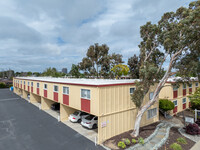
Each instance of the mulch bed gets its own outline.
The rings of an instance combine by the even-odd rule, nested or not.
[[[153,133],[156,128],[156,126],[161,122],[158,122],[151,124],[140,128],[140,132],[138,138],[134,138],[135,139],[137,140],[140,136],[141,137],[144,139],[148,137]],[[113,137],[105,141],[103,144],[106,145],[106,141],[107,142],[111,140],[113,140],[116,146],[118,145],[116,144],[120,141],[122,141],[122,139],[126,139],[127,138],[131,141],[133,138],[131,135],[131,134],[133,130],[130,130],[130,131],[123,133],[119,135]],[[133,145],[132,143],[132,145],[125,147],[127,148]]]
[[[160,148],[157,150],[170,150],[170,145],[176,142],[177,144],[177,138],[182,137],[186,139],[187,143],[188,144],[179,144],[181,145],[183,150],[188,150],[193,147],[193,145],[196,143],[187,138],[181,135],[179,131],[178,132],[178,128],[174,127],[173,126],[170,130],[169,138],[168,139],[165,144],[166,145],[164,145]]]

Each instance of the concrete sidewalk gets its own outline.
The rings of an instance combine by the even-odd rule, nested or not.
[[[200,141],[199,141],[189,150],[199,150],[200,148]]]

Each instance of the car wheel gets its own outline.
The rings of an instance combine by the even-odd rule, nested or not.
[[[81,119],[77,119],[79,120],[76,122],[81,123]]]
[[[95,129],[97,128],[97,124],[94,124],[92,128]]]

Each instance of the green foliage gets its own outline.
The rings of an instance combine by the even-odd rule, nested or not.
[[[123,75],[127,75],[129,71],[129,69],[127,65],[119,64],[117,65],[116,65],[111,69],[112,73],[113,71],[114,73],[117,78],[122,76]]]
[[[187,142],[185,138],[179,137],[177,140],[178,143],[181,144],[187,144]]]
[[[134,91],[132,95],[131,93],[131,98],[134,104],[135,104],[137,108],[140,108],[142,106],[143,100],[141,97],[145,97],[144,96],[143,86],[140,84],[138,83],[140,82],[136,82],[136,87],[137,87],[135,91]]]
[[[46,76],[57,77],[62,77],[64,74],[60,72],[58,72],[56,68],[52,68],[50,67],[46,69],[42,74],[42,76]]]
[[[32,72],[28,71],[30,72],[27,72],[27,76],[32,76]]]
[[[79,78],[81,74],[80,74],[78,65],[72,64],[71,71],[68,73],[70,74],[74,77]]]
[[[0,88],[6,88],[6,85],[4,83],[0,83]]]
[[[137,57],[134,53],[134,56],[129,58],[128,61],[128,65],[130,70],[130,74],[133,79],[139,79],[139,74],[140,62],[139,57]]]
[[[170,145],[170,148],[174,150],[182,150],[182,148],[180,144],[174,143]]]
[[[126,146],[124,142],[123,141],[119,141],[121,142],[118,142],[118,147],[124,149],[126,148]]]
[[[144,144],[144,139],[141,137],[138,138],[138,143],[142,145]]]
[[[125,144],[128,145],[132,144],[131,143],[129,139],[127,137],[125,140]]]
[[[132,139],[132,143],[135,144],[136,144],[137,141],[134,139]]]
[[[173,110],[174,108],[174,103],[167,99],[160,99],[159,102],[159,108],[163,109],[165,111]]]
[[[197,89],[193,95],[189,96],[188,96],[190,100],[191,104],[191,108],[194,109],[200,109],[200,88],[197,88]]]

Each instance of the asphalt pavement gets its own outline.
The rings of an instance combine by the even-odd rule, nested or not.
[[[72,129],[61,122],[58,122],[57,120],[38,108],[7,89],[0,89],[0,150],[97,150],[103,150],[103,147],[99,146],[95,146],[95,144],[91,141]]]

